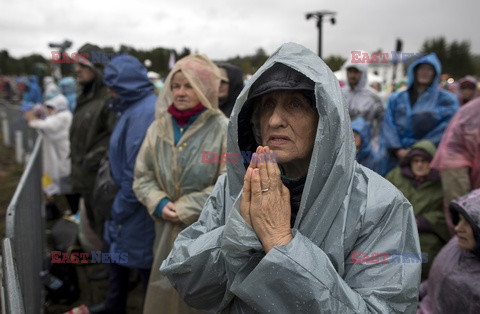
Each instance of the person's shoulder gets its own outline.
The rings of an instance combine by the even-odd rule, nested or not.
[[[208,119],[208,123],[206,124],[211,124],[210,127],[220,129],[226,129],[228,125],[229,121],[229,119],[220,111],[213,111],[212,110],[211,115]]]
[[[54,115],[58,117],[56,118],[63,121],[67,121],[71,122],[73,118],[73,114],[68,110],[64,110]],[[65,126],[68,127],[68,126],[69,125]]]
[[[452,104],[458,104],[458,100],[456,95],[450,92],[440,88],[437,89],[437,90],[439,97],[439,99],[445,102],[445,101]]]
[[[408,98],[408,91],[406,90],[403,91],[393,92],[388,98],[387,102],[388,106],[394,106],[398,103],[404,100],[404,99]]]
[[[375,172],[363,166],[358,165],[355,174],[356,176],[360,176],[365,183],[365,185],[362,192],[365,193],[366,201],[367,205],[364,213],[368,216],[373,216],[382,217],[387,211],[395,210],[399,207],[405,205],[411,206],[407,199],[404,196],[393,184],[386,179]]]
[[[150,115],[153,119],[155,115],[155,107],[156,97],[153,93],[150,95],[148,95],[137,101],[132,105],[131,111],[136,115]]]
[[[401,170],[400,166],[396,166],[396,167],[389,171],[385,176],[385,177],[388,181],[392,182],[392,180],[396,179],[400,174],[401,176]]]
[[[465,123],[470,123],[470,120],[474,121],[478,121],[480,117],[480,97],[478,97],[462,106],[458,111],[457,114],[462,122]]]

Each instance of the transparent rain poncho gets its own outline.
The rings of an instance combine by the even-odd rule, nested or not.
[[[420,255],[419,242],[412,207],[399,191],[380,176],[355,162],[355,149],[349,114],[337,80],[326,64],[312,52],[297,44],[289,43],[281,46],[246,84],[235,105],[229,125],[227,147],[228,153],[238,153],[256,145],[251,123],[251,108],[246,104],[251,86],[276,63],[281,63],[301,73],[314,82],[314,103],[319,115],[314,147],[298,213],[292,229],[293,239],[288,245],[274,247],[266,255],[256,234],[239,213],[242,187],[246,170],[244,163],[227,163],[227,174],[220,177],[205,205],[198,221],[180,233],[169,256],[162,264],[161,271],[170,281],[187,303],[194,307],[212,312],[235,313],[367,313],[412,313],[416,310],[421,263],[394,262],[393,257],[396,251]],[[387,262],[354,263],[353,251],[369,254],[388,253]]]

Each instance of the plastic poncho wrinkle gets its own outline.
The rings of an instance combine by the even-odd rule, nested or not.
[[[472,189],[480,188],[480,120],[480,99],[475,99],[462,107],[452,119],[446,130],[439,146],[438,151],[431,165],[434,168],[441,170],[452,169],[464,167],[469,167],[470,179]]]
[[[341,313],[358,312],[384,313],[389,312],[415,312],[420,270],[420,264],[388,263],[376,263],[372,264],[352,263],[352,250],[361,251],[365,253],[403,251],[419,254],[420,250],[412,207],[401,193],[379,176],[355,162],[355,149],[348,111],[337,80],[325,64],[313,53],[300,45],[289,43],[281,46],[246,84],[235,105],[229,124],[227,144],[227,151],[237,153],[254,143],[253,137],[243,139],[245,128],[251,128],[244,106],[253,83],[276,62],[282,63],[302,73],[315,83],[316,106],[319,116],[314,147],[299,211],[292,232],[294,238],[289,244],[276,247],[266,254],[254,231],[244,220],[239,212],[245,165],[241,163],[227,163],[227,174],[220,177],[205,205],[198,221],[180,233],[170,254],[162,264],[161,270],[191,306],[212,312],[235,313],[251,313],[255,311],[264,313],[323,312]]]

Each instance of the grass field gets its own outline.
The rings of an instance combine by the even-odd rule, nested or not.
[[[2,135],[0,132],[0,235],[3,239],[5,231],[5,214],[10,201],[14,193],[23,171],[24,167],[23,165],[18,165],[15,160],[14,150],[13,147],[8,148],[4,146],[3,141]]]

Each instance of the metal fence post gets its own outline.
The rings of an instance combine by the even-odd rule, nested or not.
[[[15,157],[16,161],[18,164],[22,164],[24,161],[23,154],[24,156],[23,137],[23,132],[19,130],[15,131]]]
[[[9,124],[8,117],[7,113],[3,110],[0,111],[0,112],[2,124],[2,132],[4,145],[7,147],[9,147],[11,146],[9,128],[10,128]]]

